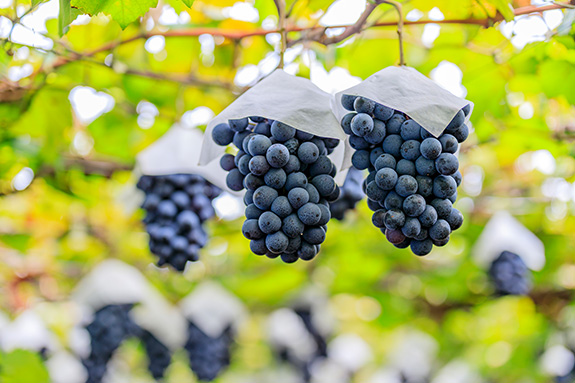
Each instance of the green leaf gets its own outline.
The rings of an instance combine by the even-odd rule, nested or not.
[[[35,7],[40,4],[47,1],[48,0],[32,0],[31,4],[33,8],[34,7]]]
[[[0,381],[4,383],[20,383],[24,382],[45,383],[49,383],[50,379],[47,371],[38,353],[25,350],[15,350],[11,352],[3,355],[0,359]]]
[[[70,0],[59,0],[59,6],[58,29],[59,35],[62,36],[68,32],[70,23],[74,21],[78,15],[82,13],[80,10],[71,7]]]
[[[506,21],[508,21],[513,20],[515,16],[513,8],[509,1],[505,0],[491,0],[490,3],[502,14]]]
[[[99,1],[87,0],[72,0],[71,5],[78,8],[91,15],[97,14],[101,12],[109,15],[124,29],[131,23],[147,12],[151,8],[156,7],[158,0],[103,0]],[[193,0],[185,0],[191,3]]]
[[[195,0],[181,0],[183,4],[184,3],[187,7],[191,8],[194,1]]]

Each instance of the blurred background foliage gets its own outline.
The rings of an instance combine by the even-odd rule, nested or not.
[[[326,291],[337,324],[336,333],[356,333],[368,343],[374,354],[353,379],[363,383],[395,357],[399,340],[408,329],[424,332],[438,342],[432,375],[453,361],[463,361],[486,382],[547,382],[551,379],[537,361],[552,339],[573,329],[575,280],[575,47],[574,10],[553,3],[495,0],[402,1],[406,19],[415,22],[405,26],[406,63],[476,104],[472,117],[473,133],[462,148],[461,167],[464,178],[457,207],[465,214],[464,227],[453,235],[450,244],[421,259],[391,246],[373,225],[365,201],[342,222],[331,222],[326,243],[316,261],[291,265],[254,256],[240,232],[241,220],[209,222],[210,244],[203,250],[201,261],[190,265],[182,275],[154,267],[141,219],[144,214],[134,206],[135,155],[165,133],[175,123],[201,127],[243,91],[276,68],[279,61],[280,41],[276,8],[272,0],[238,2],[231,0],[160,0],[104,2],[81,0],[4,0],[0,4],[0,182],[0,310],[11,319],[30,307],[43,306],[48,326],[65,346],[68,340],[70,292],[88,271],[104,259],[117,258],[138,268],[170,302],[177,303],[203,279],[217,280],[246,303],[251,315],[241,331],[230,369],[217,379],[222,382],[256,381],[255,377],[277,368],[265,336],[266,314],[289,303],[302,288],[312,284]],[[343,89],[398,61],[394,11],[383,4],[369,16],[367,29],[339,44],[322,45],[310,31],[289,31],[285,71],[309,78],[327,92]],[[471,257],[473,245],[492,214],[507,209],[545,243],[547,261],[543,270],[534,273],[534,289],[530,296],[495,298],[485,271]],[[288,30],[354,23],[365,7],[364,1],[289,0]],[[49,381],[38,357],[24,350],[1,355],[0,380],[7,382]],[[121,348],[119,358],[128,365],[135,381],[148,381],[141,346],[132,341]],[[172,382],[193,379],[184,367],[184,358],[177,355],[166,380]],[[550,10],[514,16],[513,9],[534,11],[534,4]],[[336,36],[342,30],[332,27],[327,33]]]

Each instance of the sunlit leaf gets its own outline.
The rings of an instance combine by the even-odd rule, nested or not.
[[[127,27],[131,23],[146,13],[151,8],[156,6],[158,0],[121,0],[117,1],[109,0],[96,1],[84,0],[71,0],[71,5],[91,15],[95,15],[101,12],[111,15],[114,20],[118,22],[123,29]]]

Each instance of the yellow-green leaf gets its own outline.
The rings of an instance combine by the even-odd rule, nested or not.
[[[506,21],[508,21],[513,20],[515,16],[513,8],[510,2],[506,0],[491,0],[490,3],[502,14]]]
[[[123,29],[143,15],[151,8],[156,7],[158,0],[103,0],[99,1],[87,0],[72,0],[71,5],[78,8],[91,15],[97,14],[101,12],[110,15],[114,20],[118,22]]]
[[[47,371],[39,355],[34,352],[23,350],[15,350],[9,353],[3,354],[0,358],[0,381],[4,383],[20,383],[24,382],[45,383],[49,383],[50,379]]]
[[[70,0],[59,0],[59,6],[58,29],[59,35],[62,36],[68,32],[70,23],[75,20],[75,18],[82,12],[79,10],[71,7]]]

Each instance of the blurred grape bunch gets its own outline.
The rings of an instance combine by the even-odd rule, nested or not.
[[[362,172],[355,168],[350,168],[346,176],[343,186],[340,188],[341,192],[339,198],[335,201],[330,203],[330,209],[332,217],[338,220],[343,220],[347,211],[355,209],[356,204],[363,199],[364,195],[362,188],[363,176]]]
[[[299,374],[303,382],[307,383],[312,381],[312,371],[314,363],[327,357],[327,347],[328,339],[331,333],[331,317],[324,298],[308,290],[307,294],[302,294],[290,308],[280,309],[271,314],[268,320],[268,333],[271,345],[278,358],[294,367]]]
[[[142,207],[147,212],[143,220],[150,238],[149,244],[151,252],[157,256],[159,266],[168,264],[178,271],[183,271],[188,261],[197,261],[199,257],[199,250],[204,247],[208,240],[208,236],[203,226],[204,222],[213,217],[215,213],[211,202],[221,193],[220,189],[198,175],[190,174],[171,174],[173,175],[155,176],[144,175],[138,180],[137,187],[146,194]]]
[[[246,311],[241,301],[221,286],[213,282],[204,282],[196,287],[194,291],[181,301],[180,308],[186,319],[188,324],[184,347],[187,353],[191,369],[200,381],[213,381],[231,362],[231,351],[238,328],[246,316]]]
[[[531,273],[520,256],[508,251],[504,251],[497,259],[493,261],[489,269],[489,275],[492,282],[498,295],[528,295],[531,285]]]
[[[200,381],[212,381],[225,369],[229,366],[231,359],[231,349],[233,342],[233,335],[231,327],[227,327],[219,336],[212,337],[203,332],[197,325],[190,321],[188,331],[186,343],[184,346],[188,356],[190,367]]]
[[[106,373],[108,363],[125,340],[129,338],[137,338],[141,341],[148,356],[148,369],[156,380],[162,379],[167,368],[170,364],[172,351],[183,347],[186,324],[178,309],[170,305],[163,297],[146,279],[138,270],[117,260],[107,260],[95,267],[78,285],[73,295],[74,299],[79,305],[83,314],[80,325],[86,328],[90,341],[89,350],[79,350],[88,373],[88,382],[100,382]]]
[[[120,305],[107,305],[96,311],[92,320],[86,327],[86,329],[90,336],[90,343],[91,347],[89,356],[83,360],[88,376],[86,383],[101,383],[106,373],[108,363],[111,359],[114,353],[127,338],[140,336],[141,330],[136,324],[130,316],[130,312],[134,304],[122,304]]]

